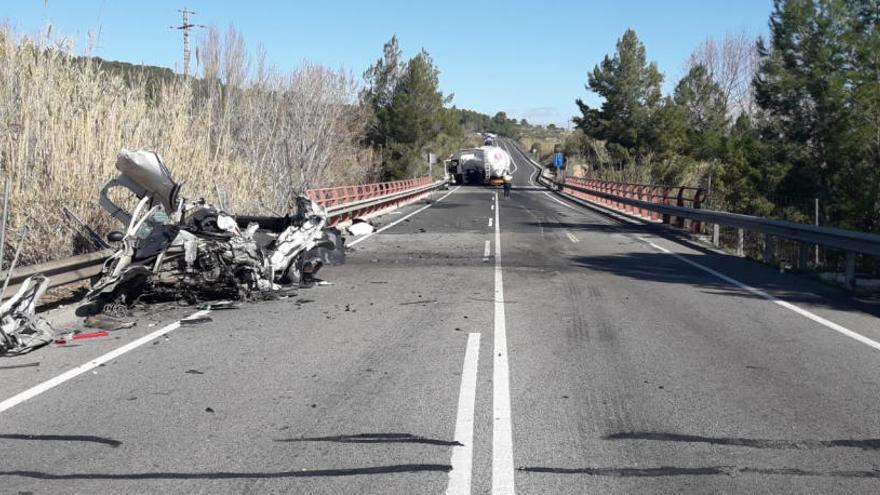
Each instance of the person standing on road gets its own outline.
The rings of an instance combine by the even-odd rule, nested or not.
[[[505,194],[503,194],[505,198],[509,198],[512,186],[512,182],[513,178],[511,175],[505,175],[503,179],[504,181],[503,185],[504,193]]]

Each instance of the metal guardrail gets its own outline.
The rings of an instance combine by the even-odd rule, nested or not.
[[[880,235],[834,228],[811,225],[740,214],[670,205],[620,196],[588,188],[567,178],[563,189],[581,193],[574,196],[600,203],[615,205],[624,212],[645,216],[638,212],[649,212],[662,215],[733,227],[808,244],[816,244],[849,252],[880,256]]]
[[[430,176],[417,179],[342,187],[313,189],[305,191],[309,197],[326,208],[332,225],[354,218],[375,213],[382,210],[399,206],[446,184],[446,180],[432,182]],[[100,273],[104,263],[113,250],[100,251],[18,268],[13,272],[5,297],[13,296],[22,283],[29,277],[39,273],[49,277],[49,288],[55,288],[88,279]],[[0,272],[0,277],[5,280],[6,272]]]
[[[651,221],[666,223],[684,227],[684,219],[691,222],[690,230],[698,233],[701,229],[701,223],[712,224],[715,230],[713,238],[718,239],[718,226],[726,226],[738,229],[739,246],[738,253],[742,254],[743,231],[759,232],[765,235],[764,262],[775,262],[774,238],[788,239],[799,244],[798,266],[806,267],[810,247],[818,245],[846,252],[846,266],[845,279],[848,287],[855,288],[855,253],[880,257],[880,235],[868,233],[719,211],[700,209],[706,195],[698,189],[681,187],[676,194],[660,194],[668,187],[618,184],[586,179],[566,177],[563,184],[554,183],[541,176],[539,180],[547,187],[555,189],[561,186],[561,193],[575,198],[584,200]],[[517,147],[523,157],[539,167],[530,157]],[[688,201],[688,189],[691,195]],[[689,202],[691,207],[683,205]]]

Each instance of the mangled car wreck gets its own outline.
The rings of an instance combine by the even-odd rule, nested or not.
[[[188,200],[179,196],[181,185],[176,183],[159,155],[153,152],[121,150],[117,157],[116,166],[121,175],[105,184],[100,195],[100,205],[124,226],[126,230],[110,232],[107,239],[120,247],[108,260],[86,297],[99,312],[109,305],[130,305],[141,299],[176,299],[191,302],[224,298],[246,299],[286,288],[310,283],[324,263],[341,261],[343,254],[343,240],[338,230],[328,226],[328,217],[324,208],[305,196],[299,196],[285,216],[233,216],[202,200]],[[108,191],[118,187],[126,188],[138,198],[137,206],[130,213],[109,200]]]

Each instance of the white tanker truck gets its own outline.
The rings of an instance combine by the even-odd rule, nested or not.
[[[456,184],[477,183],[488,185],[504,185],[503,177],[512,173],[512,161],[510,155],[502,148],[495,146],[483,146],[478,148],[460,150],[451,156],[446,162],[446,170],[455,180]]]

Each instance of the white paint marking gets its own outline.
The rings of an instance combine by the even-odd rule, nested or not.
[[[493,220],[494,219],[490,218],[488,223],[488,227],[490,227],[490,229],[493,225]]]
[[[577,208],[562,201],[556,198],[549,193],[545,191],[542,193],[547,196],[550,199],[568,208],[576,211],[580,213],[584,213],[582,211]]]
[[[499,495],[515,494],[511,411],[509,385],[509,372],[502,271],[501,260],[501,246],[500,219],[497,193],[495,193],[495,279],[494,320],[493,383],[493,427],[492,494]]]
[[[453,447],[451,462],[452,469],[449,474],[449,481],[446,494],[451,495],[469,495],[471,491],[471,483],[473,459],[473,441],[474,415],[480,342],[480,333],[469,333],[467,342],[461,382],[457,416],[454,438],[460,445]]]
[[[491,242],[488,240],[486,240],[484,246],[484,250],[483,261],[486,262],[488,261],[490,254],[490,246]]]
[[[180,327],[180,320],[131,342],[53,378],[39,384],[12,397],[0,402],[0,413],[5,411],[45,392],[116,358]],[[192,319],[209,314],[211,310],[201,310],[190,316]]]
[[[424,206],[421,208],[373,232],[357,239],[346,245],[348,246],[353,246],[367,239],[392,227],[421,212],[429,208],[447,197],[458,190],[462,186],[458,186],[447,193],[434,202]]]
[[[568,238],[574,243],[579,243],[579,239],[574,235],[571,233],[567,231],[565,233]]]
[[[641,236],[632,236],[639,240],[666,254],[670,255],[683,262],[733,285],[765,299],[839,333],[880,351],[880,343],[870,338],[860,334],[800,307],[775,297],[762,290],[755,288],[671,251]],[[564,203],[545,192],[549,198],[572,209],[573,207]],[[631,219],[617,218],[624,223],[634,223]]]
[[[806,310],[795,305],[779,299],[761,290],[748,285],[694,261],[688,259],[663,247],[658,245],[647,239],[637,235],[636,238],[648,244],[658,250],[670,255],[683,262],[736,286],[807,318],[839,333],[880,351],[880,343]]]
[[[490,210],[494,210],[495,206],[494,203],[490,206]]]

